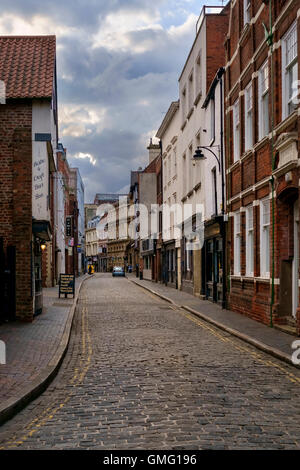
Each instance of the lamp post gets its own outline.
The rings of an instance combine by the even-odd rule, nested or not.
[[[226,308],[226,298],[225,300],[226,292],[226,279],[225,275],[226,255],[226,240],[225,217],[225,187],[224,170],[222,153],[222,146],[220,151],[220,145],[214,146],[198,146],[193,157],[194,160],[197,161],[205,160],[206,158],[202,150],[206,150],[210,152],[215,158],[218,164],[219,172],[221,173],[222,189],[222,207],[221,212],[222,216],[220,229],[222,238],[222,252],[223,264],[222,287],[222,308]],[[218,149],[219,157],[212,149],[212,147]]]

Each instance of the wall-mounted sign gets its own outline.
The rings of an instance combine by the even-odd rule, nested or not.
[[[72,294],[74,299],[75,295],[75,277],[74,275],[64,274],[60,274],[59,285],[59,299],[62,293],[63,294],[64,294],[66,298],[68,294]]]
[[[66,236],[69,237],[72,235],[72,217],[66,217]]]

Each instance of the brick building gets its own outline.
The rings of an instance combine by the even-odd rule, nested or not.
[[[0,238],[2,238],[4,251],[14,253],[14,261],[11,265],[10,276],[14,278],[15,285],[11,293],[15,300],[15,313],[17,318],[26,321],[32,321],[34,314],[42,310],[42,253],[41,248],[46,246],[50,265],[54,266],[54,252],[52,243],[53,221],[53,182],[50,177],[56,169],[57,128],[56,73],[56,36],[17,37],[0,37],[0,80],[4,81],[6,89],[6,104],[0,104]],[[9,317],[14,316],[14,312],[7,312]]]
[[[277,324],[286,325],[295,330],[297,322],[299,331],[299,129],[299,111],[296,97],[297,93],[300,15],[300,1],[239,0],[231,2],[229,29],[225,44],[226,56],[226,137],[228,208],[230,212],[229,237],[230,290],[228,299],[230,308],[245,314],[266,324]]]

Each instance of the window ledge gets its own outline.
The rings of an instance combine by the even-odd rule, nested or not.
[[[194,101],[194,104],[196,107],[199,101],[202,96],[202,91],[199,91],[199,92],[196,97]]]
[[[267,135],[262,138],[254,145],[253,150],[256,151],[265,145],[269,143],[269,136]]]
[[[194,109],[194,107],[192,106],[188,113],[187,118],[188,119],[192,116]]]
[[[200,182],[194,186],[193,190],[196,192],[200,189],[201,185],[201,182]]]
[[[181,126],[181,130],[183,131],[186,125],[187,121],[186,119]]]
[[[296,110],[282,121],[279,125],[276,126],[274,130],[276,133],[280,133],[281,132],[291,124],[297,121],[298,117],[298,111]]]
[[[253,154],[253,149],[248,149],[247,151],[243,153],[240,159],[240,161],[244,161],[245,160],[250,156]]]

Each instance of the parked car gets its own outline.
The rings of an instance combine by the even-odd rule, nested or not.
[[[112,274],[113,277],[119,276],[121,277],[125,277],[125,272],[124,268],[119,266],[115,266],[113,269]]]

